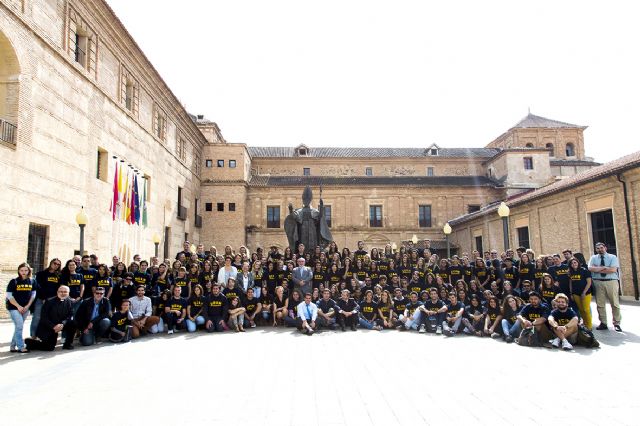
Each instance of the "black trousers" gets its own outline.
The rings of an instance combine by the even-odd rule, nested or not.
[[[40,340],[30,339],[31,338],[25,339],[27,349],[31,350],[54,351],[57,341],[58,333],[52,332]],[[67,338],[64,343],[63,348],[72,345],[75,335],[77,327],[74,321],[68,321],[63,325],[63,330],[66,334]]]
[[[357,314],[353,314],[349,316],[348,317],[341,313],[338,313],[338,321],[340,325],[349,326],[357,326],[359,322]]]

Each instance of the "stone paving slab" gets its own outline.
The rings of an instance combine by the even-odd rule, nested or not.
[[[309,338],[290,329],[257,328],[244,333],[181,333],[143,338],[128,344],[105,344],[63,352],[59,347],[53,353],[9,354],[12,322],[0,321],[0,406],[4,424],[42,424],[43,419],[53,424],[77,425],[146,424],[192,424],[197,421],[209,425],[404,425],[474,424],[500,425],[566,424],[594,425],[611,424],[636,425],[639,404],[635,373],[640,355],[640,307],[623,305],[623,332],[596,332],[602,347],[597,350],[579,348],[569,353],[542,348],[525,348],[485,338],[458,336],[453,338],[396,331],[321,332]]]

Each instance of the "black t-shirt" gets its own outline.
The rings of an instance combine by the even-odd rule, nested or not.
[[[228,302],[227,298],[222,294],[214,295],[213,293],[206,297],[206,305],[207,313],[209,317],[222,317],[224,313],[224,309]]]
[[[182,309],[186,309],[187,303],[187,301],[183,298],[181,297],[177,298],[174,297],[170,298],[166,305],[169,309],[171,311],[179,311],[182,313]]]
[[[501,314],[501,310],[499,306],[493,307],[487,306],[486,310],[486,314],[488,317],[490,321],[490,326]]]
[[[292,297],[288,297],[288,310],[290,315],[295,318],[297,317],[297,311],[298,305],[303,301],[300,299],[296,300]]]
[[[450,278],[450,283],[454,284],[459,280],[464,278],[464,269],[461,265],[453,266],[453,265],[448,268],[448,274]]]
[[[243,304],[245,308],[248,315],[253,315],[257,308],[257,306],[259,302],[258,298],[254,297],[250,299],[245,297]]]
[[[554,318],[554,319],[560,326],[564,326],[570,322],[573,318],[577,316],[576,312],[571,308],[569,307],[563,312],[558,309],[551,310],[550,316]]]
[[[393,299],[394,311],[397,315],[404,315],[404,312],[409,301],[408,299],[403,297],[402,299],[397,299],[395,298]]]
[[[171,284],[171,275],[167,273],[163,279],[158,272],[153,276],[152,281],[154,286],[156,286],[156,292],[161,293],[169,288]]]
[[[85,294],[87,293],[86,290],[94,286],[93,283],[94,280],[97,275],[97,270],[91,267],[87,269],[86,270],[81,267],[80,267],[78,268],[77,268],[76,272],[81,274],[83,277],[83,281],[85,285]]]
[[[52,273],[47,269],[37,272],[35,279],[37,286],[36,290],[38,299],[47,299],[56,296],[58,288],[61,284],[60,279],[60,273],[57,271]]]
[[[166,302],[161,296],[158,296],[153,298],[153,304],[155,307],[155,314],[156,316],[160,316],[165,313],[165,308]]]
[[[546,319],[549,315],[549,311],[547,305],[540,303],[537,308],[530,304],[526,304],[519,313],[523,318],[527,319],[532,322],[539,318],[544,318]]]
[[[571,291],[573,295],[581,295],[585,289],[587,285],[587,279],[592,277],[591,272],[584,268],[579,268],[577,271],[569,270],[568,274],[571,284]],[[592,286],[591,285],[585,294],[592,294]]]
[[[139,285],[144,285],[146,289],[151,282],[151,275],[147,272],[142,272],[138,271],[134,273],[134,277],[133,281],[136,287]]]
[[[568,273],[569,268],[564,263],[559,266],[554,265],[548,268],[548,273],[553,277],[554,281],[558,282],[561,292],[567,295],[570,294],[570,290],[569,285],[570,279]]]
[[[364,261],[365,256],[368,254],[366,250],[356,250],[354,253],[354,260],[360,259]]]
[[[509,267],[511,268],[504,267],[502,271],[502,276],[504,280],[510,281],[513,287],[515,287],[516,286],[519,275],[517,268],[513,266]]]
[[[313,272],[312,281],[312,288],[319,288],[320,284],[323,284],[325,280],[325,275],[322,271],[322,270],[318,271],[314,270]]]
[[[72,273],[74,274],[69,274],[69,278],[63,277],[60,281],[60,285],[65,285],[69,287],[69,297],[75,299],[80,297],[80,293],[81,287],[83,283],[83,278],[82,274],[76,273]]]
[[[378,306],[376,302],[371,302],[361,301],[363,302],[359,303],[360,307],[360,312],[363,318],[364,318],[368,321],[372,321],[375,316],[376,316],[377,312]]]
[[[6,291],[12,293],[12,296],[20,306],[24,307],[28,304],[31,298],[31,293],[36,291],[36,285],[35,280],[31,279],[32,278],[20,279],[19,277],[11,280],[8,285]],[[6,306],[8,310],[17,310],[17,308],[7,300],[6,302]]]
[[[235,297],[241,298],[241,293],[238,289],[234,288],[225,288],[222,292],[227,298],[230,301]]]
[[[93,297],[93,290],[97,287],[103,287],[105,291],[105,297],[109,292],[112,286],[112,281],[111,277],[107,276],[96,276],[93,283],[95,283],[90,287],[90,291],[85,290],[84,296],[89,297]]]
[[[189,293],[189,281],[187,277],[183,277],[176,277],[174,281],[174,285],[180,287],[181,289],[181,297],[185,298],[188,297]]]
[[[411,302],[407,303],[405,307],[405,308],[408,312],[409,315],[413,315],[416,310],[421,306],[423,306],[423,303],[419,301],[414,302],[416,303]]]
[[[319,310],[320,310],[325,314],[326,314],[332,309],[336,310],[336,304],[335,300],[331,299],[325,300],[322,297],[316,304]]]
[[[531,262],[530,263],[524,264],[520,264],[519,271],[519,278],[522,280],[529,280],[533,284],[535,280],[535,264]]]
[[[484,314],[486,309],[481,305],[475,306],[469,304],[465,306],[465,315],[469,317],[472,315]]]
[[[450,303],[448,304],[447,315],[449,317],[455,317],[459,311],[464,309],[465,308],[463,303],[459,301],[454,304]]]
[[[189,300],[188,305],[189,303],[191,317],[195,318],[197,316],[202,315],[202,310],[204,305],[205,299],[203,296],[198,297],[192,296]]]
[[[424,290],[426,290],[426,285],[420,280],[416,282],[412,281],[409,282],[409,291],[418,293],[419,294]]]
[[[128,311],[125,313],[118,311],[113,314],[111,318],[111,327],[112,327],[122,332],[125,332],[127,328],[131,323],[132,314]]]
[[[551,302],[560,291],[559,287],[553,285],[549,288],[547,288],[543,286],[542,287],[540,292],[542,300],[550,306]]]
[[[424,306],[427,311],[439,311],[445,304],[442,300],[438,299],[435,302],[430,299],[425,302],[424,301]]]
[[[270,294],[266,293],[262,292],[264,293],[261,293],[260,302],[262,305],[264,310],[264,307],[273,303],[273,298]]]

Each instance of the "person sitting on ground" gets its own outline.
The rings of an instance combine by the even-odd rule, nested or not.
[[[578,330],[578,317],[574,310],[569,307],[569,299],[564,293],[558,293],[554,299],[556,303],[556,309],[552,310],[548,318],[548,322],[552,330],[556,337],[551,342],[552,347],[557,348],[561,345],[563,350],[570,350],[574,348],[570,341],[576,342]]]
[[[229,317],[227,322],[229,327],[237,332],[244,332],[244,314],[246,310],[241,304],[239,296],[235,296],[229,301],[228,312]]]
[[[409,295],[409,302],[405,306],[405,310],[403,314],[399,316],[399,323],[397,329],[402,330],[408,330],[413,329],[417,331],[420,326],[420,332],[422,333],[426,331],[421,321],[422,315],[420,308],[423,304],[418,299],[418,292],[412,291]]]
[[[545,342],[552,337],[547,324],[547,318],[549,315],[549,309],[546,305],[542,303],[539,293],[534,291],[529,294],[530,302],[523,307],[518,316],[518,320],[523,330],[530,329],[534,329],[536,333],[538,333],[540,342]]]
[[[517,339],[521,331],[521,327],[518,316],[522,308],[521,301],[510,294],[504,298],[501,311],[503,318],[501,322],[504,338],[507,343],[512,343],[516,337]]]
[[[130,341],[132,333],[131,331],[132,327],[131,324],[133,317],[129,309],[130,305],[130,301],[126,299],[121,302],[120,310],[115,312],[111,318],[111,324],[109,336],[109,341],[116,343],[125,343]]]
[[[186,327],[188,332],[195,332],[198,325],[205,325],[205,319],[202,313],[204,306],[205,299],[203,293],[203,287],[199,284],[195,284],[192,288],[192,294],[188,301],[187,310]]]
[[[442,334],[442,325],[446,317],[447,306],[438,296],[438,290],[434,287],[429,288],[429,300],[425,302],[423,306],[419,307],[422,313],[422,321],[426,332],[431,333]]]
[[[317,324],[316,322],[318,313],[318,309],[316,305],[311,301],[312,297],[311,293],[306,293],[304,297],[304,301],[299,304],[297,310],[298,317],[297,320],[297,328],[302,332],[308,335],[312,335],[315,331]]]
[[[350,297],[350,291],[347,289],[342,290],[340,299],[336,302],[337,314],[337,320],[342,331],[346,331],[346,326],[349,325],[352,331],[356,331],[357,329],[359,305],[357,303],[354,299]]]
[[[378,305],[373,299],[373,290],[366,290],[365,293],[364,300],[360,303],[359,318],[359,323],[360,327],[365,328],[369,330],[374,329],[379,331],[382,330],[382,327],[376,323],[378,307]]]
[[[498,300],[495,296],[492,296],[487,300],[487,304],[485,308],[485,316],[483,332],[484,336],[490,336],[493,338],[498,338],[502,336],[502,311],[498,302]]]
[[[182,292],[182,288],[176,285],[173,289],[173,295],[166,304],[165,309],[165,316],[168,328],[168,334],[172,334],[176,331],[178,326],[182,325],[186,317],[186,309],[187,303],[185,299],[181,296]]]
[[[457,300],[456,292],[452,291],[448,293],[449,303],[447,308],[445,321],[443,323],[443,331],[445,336],[452,337],[461,331],[464,325],[463,322],[464,307],[463,303]]]
[[[279,323],[284,324],[285,319],[287,315],[287,299],[284,293],[284,287],[278,285],[275,289],[275,295],[273,301],[272,307],[273,311],[272,314],[273,322],[273,326],[276,327]]]
[[[245,327],[256,328],[256,319],[259,318],[262,308],[262,306],[258,298],[254,297],[254,287],[249,287],[246,292],[246,296],[243,304],[246,310],[245,314],[244,323]]]
[[[66,331],[68,338],[64,341],[63,348],[70,350],[74,349],[72,342],[76,332],[76,324],[73,318],[73,302],[69,297],[69,287],[62,285],[58,288],[56,297],[47,299],[43,306],[40,320],[36,334],[36,339],[26,338],[25,342],[28,350],[35,350],[54,351],[59,332]]]
[[[378,325],[385,329],[389,329],[393,327],[394,321],[394,307],[392,298],[388,290],[383,290],[380,295],[378,303]]]
[[[485,324],[485,309],[482,305],[479,298],[475,294],[469,297],[469,303],[465,307],[465,316],[471,323],[475,331],[476,336],[481,337],[482,335]],[[464,291],[459,291],[459,294],[464,293]]]
[[[132,326],[132,338],[137,338],[141,335],[148,333],[154,334],[159,332],[160,317],[153,315],[152,301],[149,297],[145,295],[147,289],[145,285],[139,284],[136,289],[136,296],[130,298],[130,311],[133,317]]]
[[[202,313],[205,319],[205,329],[209,332],[220,332],[226,330],[226,325],[224,321],[227,315],[228,301],[226,297],[220,291],[220,285],[217,283],[212,283],[211,292],[205,299],[205,305]]]
[[[78,329],[81,333],[80,342],[83,346],[89,346],[95,344],[101,338],[105,337],[111,325],[111,305],[109,301],[105,296],[105,289],[102,287],[97,287],[93,293],[93,297],[83,300],[75,315],[75,319]]]
[[[328,328],[334,330],[335,328],[336,320],[335,316],[336,312],[336,303],[331,297],[331,291],[326,288],[322,292],[322,298],[318,301],[317,305],[318,311],[317,324],[319,327],[323,327]]]

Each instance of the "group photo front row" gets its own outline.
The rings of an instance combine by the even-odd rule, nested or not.
[[[292,327],[309,336],[320,330],[396,330],[453,337],[459,335],[486,337],[527,346],[541,346],[571,350],[577,344],[587,347],[599,347],[592,325],[591,296],[595,294],[599,324],[596,329],[603,332],[609,329],[606,304],[611,306],[614,329],[620,333],[619,266],[617,257],[609,253],[605,244],[597,243],[588,263],[583,255],[567,249],[557,254],[536,256],[532,250],[522,247],[500,253],[494,250],[441,258],[430,250],[430,242],[425,239],[425,248],[415,248],[411,242],[393,251],[391,245],[366,251],[362,240],[353,252],[348,248],[338,249],[333,241],[324,251],[319,246],[309,251],[302,244],[294,251],[288,246],[282,254],[276,245],[267,252],[258,247],[252,254],[242,245],[237,252],[229,245],[219,254],[214,246],[207,252],[201,244],[195,249],[187,240],[174,260],[151,258],[150,262],[135,255],[128,265],[113,255],[111,266],[101,263],[96,255],[75,256],[64,263],[55,257],[45,269],[34,274],[28,263],[19,264],[16,278],[9,281],[6,290],[6,306],[15,327],[9,350],[20,354],[36,350],[53,351],[61,336],[62,349],[73,349],[76,339],[84,347],[103,341],[118,343],[158,334],[234,331],[240,333],[256,327]],[[31,314],[30,337],[24,338],[25,323]]]

